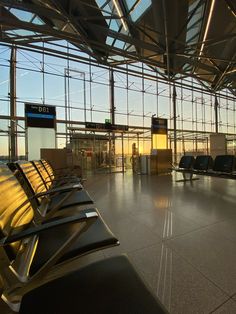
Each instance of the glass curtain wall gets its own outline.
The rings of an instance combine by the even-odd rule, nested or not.
[[[104,123],[106,119],[111,119],[109,67],[99,65],[82,53],[75,52],[73,47],[64,42],[54,42],[61,56],[29,50],[17,47],[16,66],[16,94],[17,114],[16,118],[17,130],[17,158],[27,159],[27,153],[25,149],[25,137],[24,106],[26,102],[56,106],[57,116],[57,148],[64,148],[69,139],[68,127],[84,127],[85,121]],[[173,149],[174,136],[173,131],[173,83],[166,82],[163,77],[155,72],[146,65],[138,63],[117,66],[113,69],[114,77],[114,90],[115,124],[128,125],[132,134],[124,135],[124,153],[131,156],[134,142],[140,154],[149,154],[151,147],[151,136],[150,131],[151,119],[152,115],[168,119],[169,137],[168,146]],[[177,137],[177,150],[179,157],[185,152],[196,154],[207,153],[209,149],[209,134],[215,132],[215,96],[193,79],[189,78],[185,80],[179,80],[175,82],[177,97],[176,103]],[[0,160],[9,160],[10,111],[10,65],[11,47],[6,45],[0,45]],[[236,141],[236,126],[235,97],[226,90],[217,93],[218,113],[218,131],[227,135],[229,153],[235,153]],[[116,145],[116,154],[121,154],[121,138],[117,134]],[[49,48],[49,43],[40,48]],[[73,52],[73,59],[69,56]]]

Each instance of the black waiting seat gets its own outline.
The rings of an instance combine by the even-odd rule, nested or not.
[[[8,165],[24,188],[29,198],[36,204],[32,206],[41,208],[42,202],[46,200],[47,213],[53,210],[66,208],[69,206],[86,205],[93,204],[93,201],[87,191],[79,184],[75,183],[64,185],[60,187],[52,188],[50,183],[45,183],[37,170],[34,165],[30,162],[17,162],[13,163],[9,163]]]
[[[9,169],[4,165],[0,165],[0,174],[0,271],[2,298],[13,310],[22,314],[39,313],[51,314],[96,313],[167,313],[159,301],[148,289],[126,257],[120,256],[100,261],[68,274],[68,261],[95,250],[117,244],[117,240],[101,219],[99,212],[95,209],[82,210],[74,215],[50,219],[41,224],[36,224],[34,220],[34,212],[22,187]],[[45,283],[45,276],[60,266],[60,278]],[[100,225],[103,224],[103,232]]]
[[[195,160],[194,156],[185,155],[181,157],[178,168],[180,169],[178,170],[191,170],[193,167]]]
[[[69,215],[59,216],[55,216],[41,223],[35,220],[35,213],[22,187],[8,168],[4,165],[0,165],[0,238],[6,252],[7,258],[13,272],[24,281],[28,281],[39,273],[45,264],[50,266],[63,263],[70,259],[75,258],[99,249],[113,246],[119,244],[117,239],[105,223],[102,218],[97,208],[85,209],[79,211],[72,207]],[[26,237],[28,241],[24,241]]]
[[[38,172],[42,179],[45,185],[49,188],[54,188],[70,184],[80,184],[82,189],[82,183],[81,179],[75,176],[61,176],[60,179],[57,180],[56,178],[51,176],[48,172],[41,160],[33,160],[35,161],[31,161],[31,162],[34,166]]]
[[[198,155],[195,160],[192,156],[183,156],[180,161],[179,166],[176,171],[182,172],[183,174],[184,180],[177,180],[180,181],[189,181],[196,180],[199,178],[193,178],[193,174],[205,175],[235,179],[236,179],[235,169],[236,167],[235,155],[220,155],[216,156],[214,161],[210,155]],[[187,178],[187,174],[189,174],[189,178]]]
[[[194,162],[193,169],[194,171],[198,173],[201,172],[207,172],[208,170],[212,169],[213,165],[213,158],[209,155],[200,155],[198,156],[197,156]]]
[[[189,155],[185,155],[181,157],[178,167],[173,169],[174,170],[178,172],[181,172],[183,176],[183,179],[181,180],[176,180],[176,182],[182,182],[189,181],[193,180],[193,168],[195,161],[195,160],[194,156]]]
[[[196,159],[192,156],[185,155],[181,157],[178,167],[171,169],[180,172],[184,175],[182,180],[178,180],[175,182],[182,182],[196,180],[200,178],[193,178],[194,174],[201,175],[207,175],[211,176],[228,178],[232,179],[236,179],[236,157],[233,155],[219,155],[215,157],[215,161],[210,155],[200,155],[196,157]]]
[[[227,174],[232,174],[235,169],[236,164],[235,161],[235,156],[233,155],[218,155],[217,157],[216,155],[213,166],[213,171],[218,173]]]
[[[77,165],[72,167],[71,166],[58,168],[55,168],[49,160],[41,159],[41,163],[42,162],[49,173],[51,175],[55,178],[61,179],[59,178],[64,177],[76,177],[82,179],[82,171],[81,167]]]
[[[41,159],[39,162],[42,164],[46,172],[45,175],[46,173],[45,179],[48,178],[52,182],[57,185],[60,185],[65,184],[69,182],[80,182],[82,185],[84,181],[82,178],[81,173],[80,171],[80,175],[75,175],[75,173],[71,173],[71,169],[66,168],[55,170],[53,168],[50,163],[46,160],[45,159]]]
[[[127,257],[122,255],[97,262],[84,267],[68,275],[47,283],[25,294],[22,300],[20,310],[20,314],[27,314],[31,313],[38,314],[67,314],[65,313],[76,314],[80,313],[87,314],[160,314],[168,313],[158,299],[147,287],[129,261]]]

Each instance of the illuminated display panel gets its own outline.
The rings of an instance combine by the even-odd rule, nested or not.
[[[152,134],[167,134],[167,119],[164,119],[152,117],[152,123],[151,128]]]
[[[25,107],[26,125],[28,127],[51,128],[55,128],[56,116],[56,109],[54,106],[50,106],[33,104],[25,104]]]
[[[155,149],[167,149],[167,135],[165,134],[153,134],[152,137],[152,148]]]

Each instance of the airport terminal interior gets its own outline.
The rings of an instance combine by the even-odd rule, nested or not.
[[[0,0],[0,252],[0,313],[44,314],[152,314],[156,313],[187,314],[203,313],[236,314],[236,0]]]

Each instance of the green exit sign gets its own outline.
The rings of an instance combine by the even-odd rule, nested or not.
[[[111,123],[111,120],[109,119],[105,119],[105,123]]]

